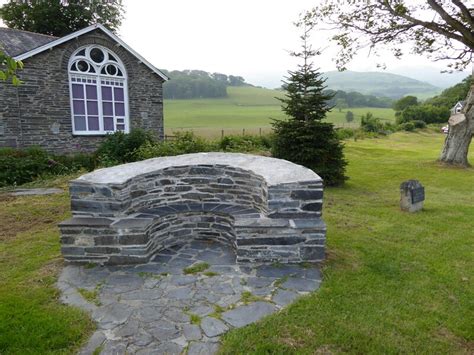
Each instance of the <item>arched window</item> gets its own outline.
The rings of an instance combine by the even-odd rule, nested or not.
[[[108,49],[95,45],[79,48],[71,57],[69,61],[69,75],[73,133],[77,135],[91,135],[104,134],[117,131],[129,132],[127,81],[126,71],[120,59]]]

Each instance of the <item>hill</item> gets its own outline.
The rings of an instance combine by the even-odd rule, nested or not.
[[[381,72],[362,72],[346,71],[342,72],[334,71],[323,73],[328,79],[326,83],[329,89],[336,90],[342,90],[348,92],[354,91],[365,94],[392,98],[395,99],[408,95],[413,95],[423,99],[440,93],[441,89],[431,84],[400,75]]]

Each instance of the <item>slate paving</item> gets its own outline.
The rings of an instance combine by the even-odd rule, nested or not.
[[[61,300],[66,303],[86,309],[97,324],[97,330],[79,353],[88,355],[101,349],[101,354],[212,354],[218,351],[220,336],[232,328],[241,327],[257,321],[265,316],[278,311],[302,295],[318,289],[321,282],[321,274],[316,265],[248,264],[236,264],[234,251],[230,246],[216,242],[193,241],[161,251],[149,264],[120,267],[92,267],[71,265],[64,268],[57,285],[62,292]],[[209,265],[205,270],[187,275],[184,268],[205,262]]]

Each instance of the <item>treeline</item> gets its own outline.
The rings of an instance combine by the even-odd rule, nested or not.
[[[422,121],[427,124],[432,123],[446,123],[451,114],[451,109],[456,103],[465,99],[466,97],[472,82],[472,77],[468,75],[462,82],[444,90],[441,94],[432,98],[428,99],[423,102],[419,102],[417,98],[413,96],[406,96],[393,103],[393,107],[396,112],[397,123],[401,124],[401,123]]]
[[[227,86],[241,86],[248,85],[243,77],[218,73],[211,73],[200,70],[188,70],[180,71],[176,70],[172,71],[162,70],[171,79],[164,84],[163,90],[164,98],[167,99],[182,99],[205,98],[218,98],[227,96]]]
[[[342,110],[346,108],[361,107],[387,108],[392,107],[393,103],[392,99],[385,97],[379,97],[372,95],[365,95],[358,92],[347,92],[340,90],[336,90],[338,91],[327,89],[329,90],[324,91],[334,96],[328,101],[328,105]]]

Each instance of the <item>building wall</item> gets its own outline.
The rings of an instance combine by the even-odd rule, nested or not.
[[[37,145],[56,153],[68,153],[94,151],[104,136],[73,136],[72,128],[68,71],[68,61],[73,52],[82,45],[97,44],[108,48],[120,57],[126,69],[128,78],[127,82],[129,99],[129,116],[131,129],[139,127],[145,129],[154,131],[159,138],[163,137],[163,102],[162,87],[163,79],[142,63],[136,58],[98,29],[80,37],[24,60],[24,69],[20,71],[19,76],[23,83],[18,87],[14,87],[9,83],[0,83],[0,146],[9,146],[21,148]]]

